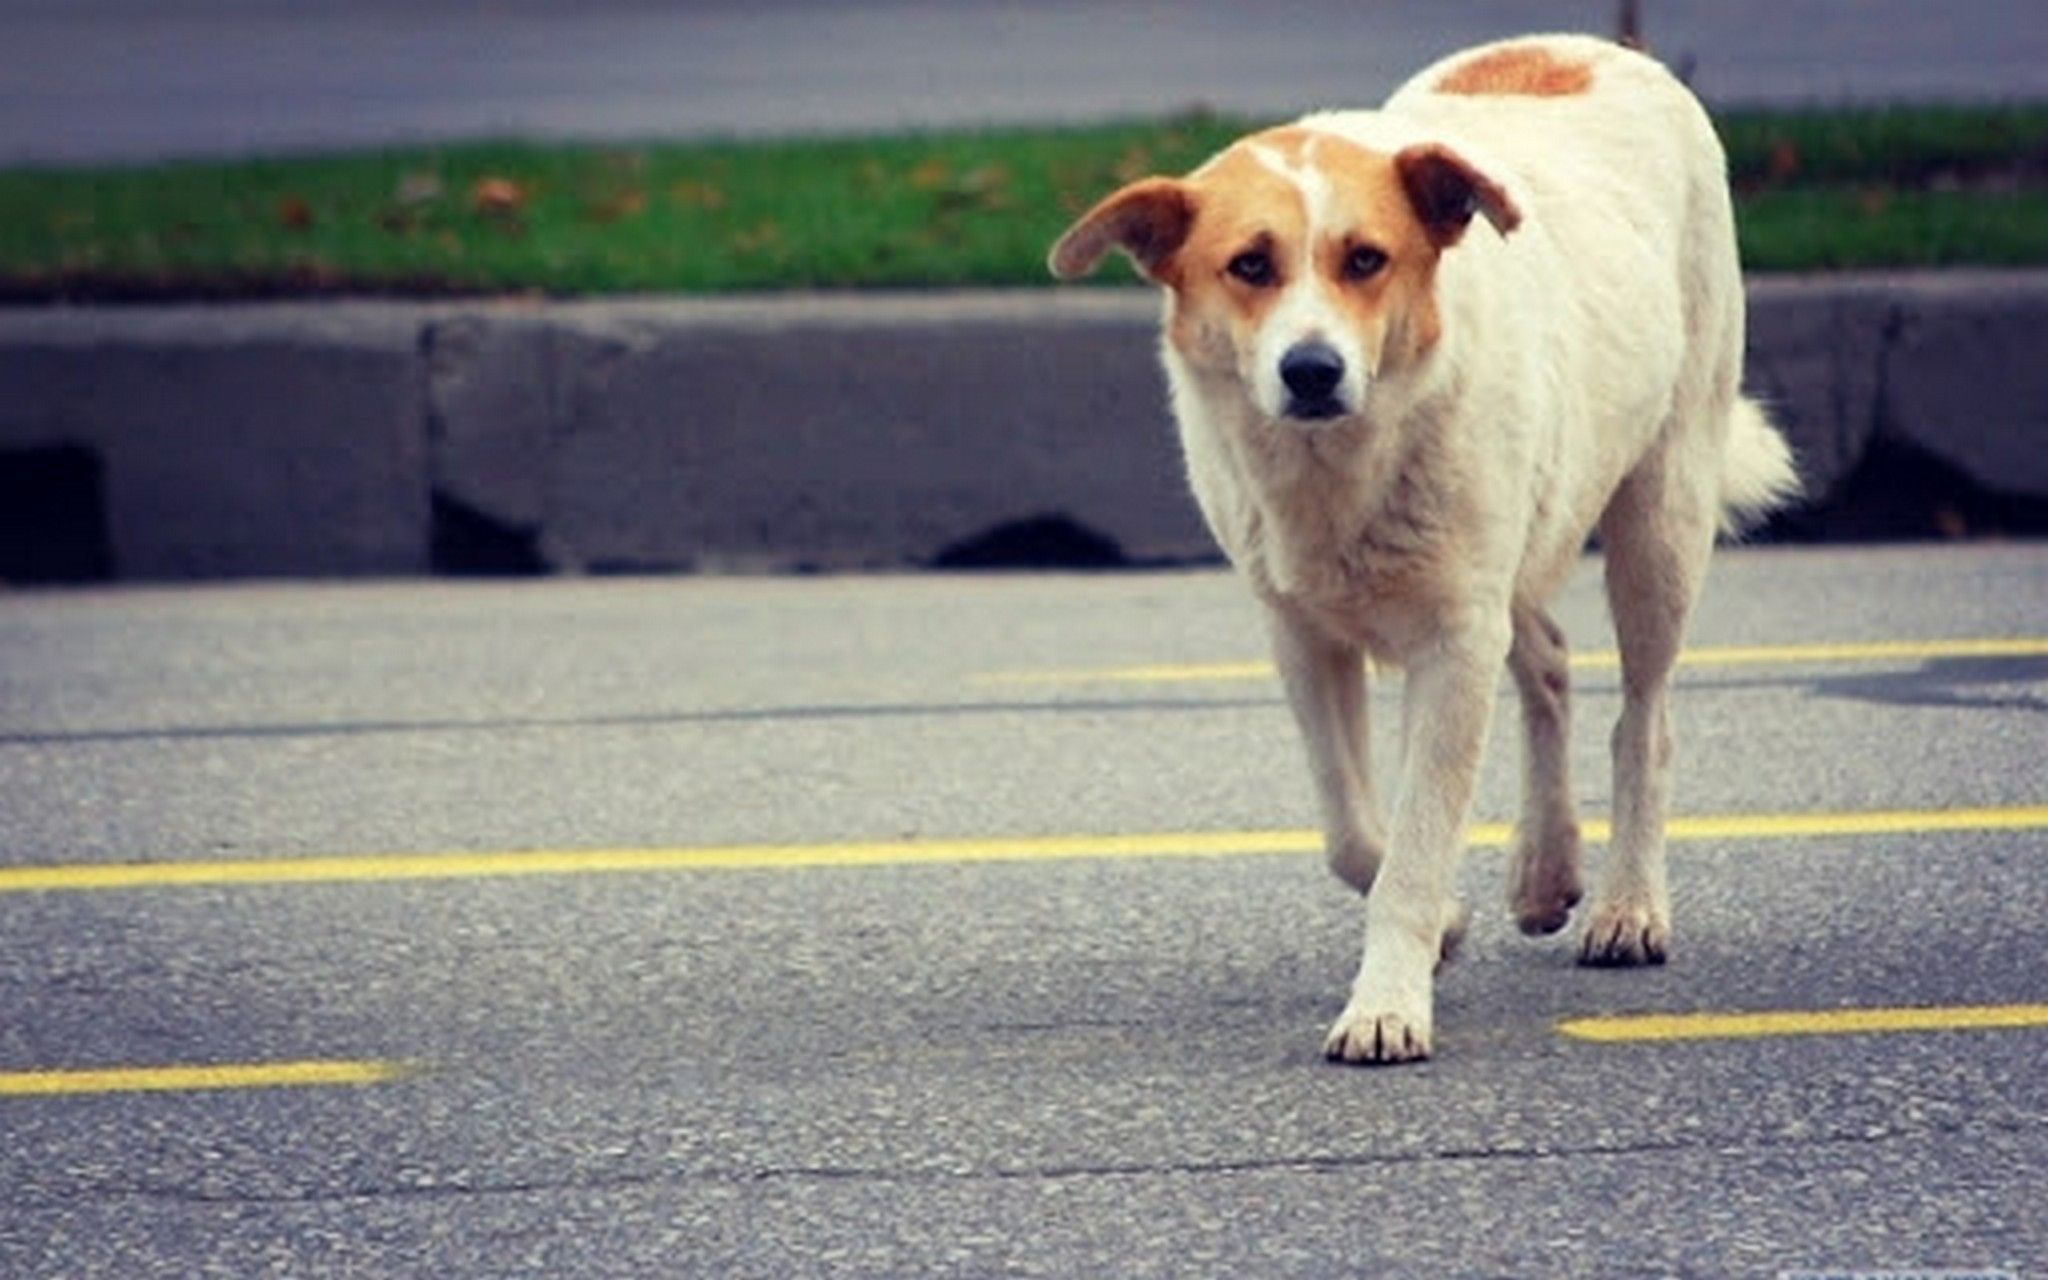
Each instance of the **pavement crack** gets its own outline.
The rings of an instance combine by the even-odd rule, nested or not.
[[[136,1185],[76,1189],[17,1188],[17,1203],[58,1203],[83,1197],[198,1206],[253,1205],[303,1205],[452,1200],[701,1187],[747,1188],[784,1184],[846,1184],[878,1187],[963,1185],[973,1183],[1084,1182],[1163,1177],[1214,1178],[1284,1173],[1318,1175],[1433,1165],[1494,1165],[1630,1158],[1702,1151],[1725,1157],[1789,1151],[1817,1151],[2034,1131],[2048,1124],[1980,1121],[1811,1135],[1766,1135],[1726,1142],[1666,1138],[1561,1146],[1451,1146],[1380,1153],[1362,1152],[1198,1160],[1073,1161],[1006,1166],[935,1163],[923,1166],[796,1164],[700,1169],[614,1169],[593,1176],[412,1183],[243,1191],[228,1188]]]
[[[1995,1124],[1957,1125],[1792,1137],[1766,1137],[1750,1141],[1715,1143],[1673,1138],[1570,1146],[1488,1147],[1455,1146],[1383,1153],[1292,1155],[1223,1160],[1046,1163],[1027,1166],[974,1168],[958,1167],[888,1168],[853,1166],[766,1166],[738,1176],[724,1175],[717,1179],[752,1182],[803,1181],[922,1185],[974,1181],[1048,1181],[1113,1179],[1158,1176],[1212,1177],[1285,1172],[1316,1174],[1437,1164],[1477,1164],[1625,1158],[1702,1150],[1725,1156],[1800,1149],[1820,1150],[1922,1140],[1985,1131],[2019,1131],[2021,1126]]]

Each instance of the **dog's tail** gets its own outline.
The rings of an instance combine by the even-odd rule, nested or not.
[[[1734,537],[1800,494],[1802,488],[1789,445],[1758,403],[1746,397],[1738,397],[1732,412],[1720,488],[1720,529],[1725,536]]]

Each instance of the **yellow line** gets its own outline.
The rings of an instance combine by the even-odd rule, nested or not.
[[[2002,1029],[2048,1028],[2048,1003],[2014,1005],[1874,1008],[1744,1013],[1657,1014],[1574,1018],[1557,1023],[1557,1030],[1568,1037],[1599,1042],[1641,1042],[1782,1036]]]
[[[1686,649],[1681,659],[1681,667],[1711,667],[1912,661],[1963,658],[2000,658],[2048,656],[2048,638],[2019,637],[1795,644],[1763,646],[1703,646]],[[1090,669],[1046,669],[988,673],[974,678],[979,683],[1037,685],[1089,683],[1129,683],[1146,684],[1256,681],[1274,678],[1274,667],[1263,660],[1190,664],[1156,664]],[[1618,668],[1619,653],[1609,650],[1573,653],[1569,664],[1577,670]]]
[[[1197,664],[1156,664],[1094,669],[1053,669],[987,673],[974,678],[978,683],[1038,685],[1092,683],[1180,683],[1261,681],[1275,678],[1276,671],[1269,661],[1241,661]]]
[[[285,1087],[373,1085],[402,1078],[413,1070],[405,1064],[371,1060],[312,1060],[292,1062],[9,1072],[0,1072],[0,1096],[35,1096],[137,1092],[192,1091]]]
[[[1744,646],[1700,647],[1683,652],[1681,666],[1716,667],[1720,666],[1921,661],[1962,658],[1998,658],[2048,656],[2048,638],[2013,637],[1914,641],[1891,641]],[[1619,655],[1610,650],[1576,656],[1572,665],[1593,668],[1619,667]]]
[[[2048,806],[2019,806],[2006,808],[1833,812],[1677,817],[1667,823],[1667,838],[1674,840],[1722,840],[1913,834],[1946,832],[2037,829],[2048,826]],[[1582,824],[1586,839],[1603,840],[1609,835],[1606,822],[1595,820]]]
[[[614,849],[448,852],[115,864],[94,863],[0,868],[0,894],[193,886],[502,878],[636,872],[710,871],[1157,858],[1187,858],[1310,853],[1321,849],[1321,837],[1315,831],[1282,829],[795,844],[770,844]],[[2048,805],[2001,808],[1719,815],[1674,818],[1666,834],[1673,841],[1769,839],[2048,828]],[[1469,841],[1476,846],[1504,846],[1512,832],[1507,823],[1474,826]],[[1596,818],[1581,824],[1587,840],[1606,840],[1609,824]]]

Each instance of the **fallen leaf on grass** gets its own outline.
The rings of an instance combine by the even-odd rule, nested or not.
[[[441,197],[444,192],[443,183],[437,174],[425,171],[417,171],[403,175],[396,186],[395,199],[398,205],[409,208],[429,203]]]
[[[685,206],[708,211],[716,211],[726,207],[728,200],[726,192],[716,184],[692,179],[681,179],[670,185],[670,195],[675,202]]]
[[[1112,172],[1117,183],[1124,184],[1134,182],[1154,172],[1157,166],[1152,151],[1144,146],[1133,146],[1122,154],[1115,163]]]
[[[639,215],[646,210],[648,203],[646,192],[638,190],[625,190],[604,197],[595,201],[586,208],[586,217],[589,221],[602,224],[616,222]]]
[[[1767,173],[1770,181],[1778,184],[1788,183],[1798,176],[1802,168],[1801,152],[1796,144],[1786,139],[1778,139],[1771,144],[1767,159]]]
[[[985,163],[958,175],[940,159],[930,159],[919,165],[910,175],[911,187],[931,193],[941,213],[957,213],[972,210],[997,211],[1011,206],[1008,188],[1011,175],[1005,166]]]
[[[487,176],[476,180],[471,189],[471,205],[478,213],[488,216],[507,216],[516,214],[522,210],[528,201],[528,192],[513,180],[495,176]]]
[[[746,255],[779,251],[783,237],[782,229],[771,220],[740,231],[734,235],[729,243],[735,253]]]
[[[978,167],[963,175],[960,180],[942,195],[942,200],[958,206],[993,211],[1003,209],[1010,204],[1008,189],[1010,174],[1003,166],[990,164]]]

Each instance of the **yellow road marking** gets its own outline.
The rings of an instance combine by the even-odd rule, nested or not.
[[[1009,837],[796,844],[751,844],[656,848],[443,852],[113,864],[97,863],[0,868],[0,894],[193,886],[502,878],[634,872],[745,870],[1120,859],[1225,857],[1317,852],[1323,843],[1315,830],[1266,830]],[[1666,832],[1672,841],[1770,839],[2048,828],[2048,805],[1999,808],[1719,815],[1673,818]],[[1473,827],[1469,841],[1476,846],[1504,846],[1512,833],[1508,823],[1485,823]],[[1587,840],[1606,840],[1609,823],[1595,818],[1581,824]]]
[[[294,1062],[0,1072],[0,1097],[65,1095],[122,1092],[159,1092],[319,1086],[358,1086],[390,1082],[410,1074],[413,1068],[401,1063],[371,1060],[311,1060]]]
[[[1639,1042],[1784,1036],[1999,1029],[2048,1028],[2048,1003],[1933,1007],[1864,1008],[1740,1013],[1654,1014],[1574,1018],[1557,1023],[1557,1030],[1568,1037],[1599,1042]]]
[[[2014,637],[1911,641],[1888,641],[1800,644],[1765,646],[1705,646],[1683,652],[1680,665],[1705,667],[1751,665],[1850,663],[2048,656],[2048,637]],[[1573,665],[1594,668],[1619,667],[1619,654],[1613,651],[1596,651],[1574,658]]]
[[[1134,683],[1143,684],[1259,681],[1273,679],[1277,673],[1267,660],[1189,664],[1155,664],[1093,669],[1049,669],[987,673],[973,678],[980,683],[1034,685],[1097,683]]]
[[[1684,650],[1680,666],[1701,668],[1738,666],[1917,661],[1962,658],[2001,658],[2048,656],[2048,637],[2014,637],[1798,644],[1759,646],[1700,646]],[[1268,661],[1242,661],[1188,664],[1153,664],[1091,669],[1056,669],[997,672],[973,677],[979,683],[1045,685],[1089,683],[1125,683],[1148,684],[1257,681],[1275,678],[1275,670]],[[1580,670],[1619,668],[1619,655],[1615,650],[1574,652],[1569,665]]]

